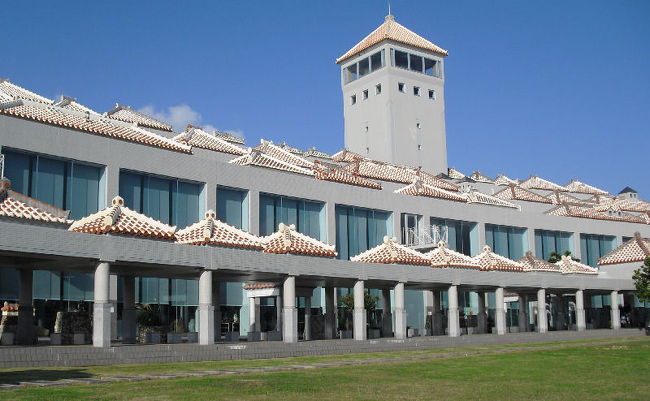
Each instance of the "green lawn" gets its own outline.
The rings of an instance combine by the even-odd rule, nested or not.
[[[582,343],[555,343],[551,349],[535,350],[540,344],[518,345],[515,351],[512,346],[499,346],[426,351],[280,359],[259,361],[240,361],[54,369],[4,370],[0,375],[5,383],[9,377],[52,379],[77,375],[81,377],[208,370],[293,364],[307,364],[345,360],[364,361],[361,365],[273,372],[115,383],[95,385],[78,385],[0,391],[0,399],[107,399],[160,400],[176,399],[199,400],[205,399],[268,400],[274,399],[339,400],[450,399],[540,399],[557,400],[630,399],[646,400],[650,391],[650,339],[593,341],[587,346]],[[376,359],[412,355],[432,357],[427,359],[385,362]]]

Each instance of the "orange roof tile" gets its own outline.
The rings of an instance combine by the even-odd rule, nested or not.
[[[237,158],[230,161],[229,163],[236,164],[243,166],[247,166],[249,165],[280,170],[301,174],[313,176],[314,172],[310,169],[304,168],[282,160],[278,159],[259,150],[254,150],[249,148],[247,153]]]
[[[363,178],[352,174],[338,167],[329,167],[315,160],[312,169],[314,172],[314,177],[317,179],[338,182],[353,185],[377,189],[383,189],[380,183]]]
[[[106,116],[113,119],[129,123],[133,123],[141,126],[166,131],[172,132],[172,126],[140,112],[134,110],[129,106],[125,106],[117,104],[116,103],[115,108],[105,113]]]
[[[352,162],[356,159],[364,159],[362,156],[347,149],[343,149],[338,152],[332,155],[332,160],[335,162],[347,163]]]
[[[520,272],[524,271],[524,266],[520,263],[497,254],[493,252],[490,247],[486,245],[483,249],[483,252],[477,255],[472,259],[480,266],[480,270],[485,271],[495,270],[504,271],[516,271]]]
[[[0,217],[4,217],[37,221],[50,223],[69,224],[73,223],[68,218],[70,212],[59,209],[53,206],[39,201],[14,191],[10,189],[10,181],[5,178],[0,178]]]
[[[518,185],[519,181],[508,177],[503,174],[499,174],[494,181],[494,184],[500,186],[505,185],[509,186],[510,185]]]
[[[494,197],[504,200],[519,200],[535,202],[546,203],[552,203],[552,200],[542,196],[518,186],[514,185],[510,185],[509,187],[502,190],[494,194]]]
[[[598,270],[592,267],[581,263],[574,260],[570,257],[563,255],[560,261],[555,264],[561,269],[562,274],[598,274]]]
[[[332,156],[316,149],[316,147],[312,147],[303,153],[303,157],[312,157],[331,160]]]
[[[560,267],[535,256],[529,251],[527,251],[524,257],[516,261],[522,265],[525,272],[533,271],[554,272],[559,273],[561,272]]]
[[[640,233],[636,232],[633,238],[627,241],[599,259],[598,262],[599,265],[607,265],[628,263],[639,262],[643,262],[648,257],[650,257],[650,239],[641,237]]]
[[[274,145],[272,142],[262,139],[261,144],[254,148],[253,149],[264,153],[275,158],[294,165],[304,168],[312,168],[313,164],[314,163],[286,149],[287,147],[286,145],[285,148],[278,146]],[[301,156],[303,152],[300,151]]]
[[[52,100],[44,97],[14,84],[10,82],[6,79],[0,78],[0,96],[0,101],[23,99],[50,105],[54,102]]]
[[[410,184],[418,180],[431,186],[441,188],[450,191],[458,191],[458,186],[443,180],[419,169],[411,167],[401,166],[373,160],[355,158],[352,162],[342,167],[347,171],[353,174],[368,178],[376,179],[386,181]]]
[[[203,245],[208,244],[231,247],[255,249],[263,249],[260,238],[252,234],[216,219],[216,213],[212,210],[208,210],[205,215],[204,219],[180,230],[175,233],[176,241],[182,244]]]
[[[157,220],[132,210],[126,207],[122,198],[117,195],[112,201],[112,205],[105,209],[92,214],[74,222],[69,229],[69,231],[93,234],[104,234],[108,233],[123,234],[133,236],[166,239],[174,239],[176,227],[168,225]]]
[[[568,191],[574,193],[596,194],[603,195],[609,195],[608,192],[576,180],[571,180],[564,188]]]
[[[429,259],[432,267],[439,268],[451,267],[456,268],[461,268],[480,269],[480,267],[474,260],[474,259],[468,256],[450,249],[447,246],[443,241],[439,241],[438,247],[425,254],[425,257]]]
[[[448,169],[448,176],[452,179],[462,179],[466,177],[466,176],[454,168],[452,167]]]
[[[249,290],[268,289],[272,289],[277,288],[280,286],[274,283],[258,282],[250,282],[244,284],[243,287],[244,290]]]
[[[76,99],[64,96],[61,96],[59,100],[52,105],[70,110],[76,111],[82,113],[87,113],[92,114],[98,117],[100,114],[93,110],[77,102]]]
[[[214,135],[208,133],[199,127],[195,127],[189,124],[187,125],[186,131],[174,137],[173,140],[177,141],[184,144],[213,151],[232,154],[240,156],[246,153],[247,150],[223,139]]]
[[[463,195],[467,195],[467,203],[477,203],[489,205],[493,206],[506,207],[512,208],[520,210],[520,206],[510,202],[498,198],[484,193],[471,189]]]
[[[553,204],[561,204],[565,202],[567,203],[576,204],[592,205],[595,203],[588,200],[584,200],[573,196],[565,192],[557,191],[559,190],[554,190],[553,192],[546,196],[546,198],[550,199]]]
[[[563,187],[550,181],[544,179],[537,176],[531,175],[528,179],[524,181],[519,184],[522,188],[529,189],[536,189],[553,191],[556,190],[561,191],[565,191],[567,190]]]
[[[388,15],[385,19],[384,23],[353,47],[347,52],[336,60],[337,65],[359,53],[385,40],[390,40],[401,43],[445,56],[449,53],[440,47],[425,39],[395,21],[393,15]]]
[[[567,203],[565,202],[545,212],[545,213],[550,215],[593,219],[618,221],[644,224],[648,224],[648,220],[646,218],[617,210],[611,207],[606,210],[601,210],[592,206],[587,206]]]
[[[494,183],[494,180],[477,170],[470,175],[470,178],[477,182],[490,183]]]
[[[430,265],[430,260],[422,253],[407,247],[398,243],[396,239],[385,236],[384,242],[349,259],[354,262],[390,264],[396,263],[401,264],[424,265]]]
[[[281,254],[289,253],[315,256],[336,257],[337,253],[334,246],[325,243],[296,231],[293,225],[289,226],[279,223],[279,230],[274,233],[262,238],[263,252]]]
[[[426,184],[421,181],[417,181],[394,191],[396,193],[415,196],[423,196],[446,199],[463,202],[467,202],[467,198],[464,194],[449,191]]]

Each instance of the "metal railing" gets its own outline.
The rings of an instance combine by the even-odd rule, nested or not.
[[[445,226],[430,225],[426,226],[421,226],[418,228],[410,228],[404,227],[403,230],[404,245],[409,246],[416,246],[435,245],[441,241],[448,243],[448,227]]]

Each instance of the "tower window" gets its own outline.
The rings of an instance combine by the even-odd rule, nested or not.
[[[420,88],[416,86],[414,86],[413,89],[413,94],[416,96],[420,96]]]
[[[366,134],[368,132],[369,128],[368,126],[365,126],[364,131]]]
[[[422,150],[422,145],[420,144],[418,144],[417,147],[418,150]]]
[[[417,124],[416,122],[416,127],[417,129],[421,129],[421,124],[419,121]]]
[[[401,92],[405,92],[405,84],[400,82],[398,84],[398,90]]]
[[[364,89],[366,90],[363,90],[362,95],[363,100],[369,99],[368,98],[368,93],[369,95],[368,89]]]
[[[377,84],[375,88],[375,91],[376,95],[380,94],[382,90],[382,88],[381,84]]]
[[[350,98],[350,104],[352,105],[356,104],[356,95],[352,95]]]
[[[436,100],[436,95],[435,90],[429,90],[429,99],[434,100]]]

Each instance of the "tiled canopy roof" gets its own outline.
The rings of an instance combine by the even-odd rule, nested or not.
[[[46,104],[51,104],[54,102],[52,100],[44,97],[12,83],[8,80],[0,77],[0,102],[12,100],[23,99]]]
[[[26,100],[19,100],[0,104],[0,114],[68,128],[86,132],[139,143],[182,152],[191,153],[191,147],[177,142],[157,134],[129,124],[88,113],[84,113],[59,107]]]
[[[122,234],[143,237],[166,239],[174,239],[176,227],[168,225],[157,220],[132,210],[126,207],[122,198],[118,196],[113,198],[111,206],[74,222],[69,229],[69,231],[93,234],[104,234],[109,233]]]
[[[336,162],[347,163],[353,162],[354,160],[359,159],[363,159],[363,157],[358,154],[353,152],[346,149],[342,149],[342,150],[332,155],[332,160]]]
[[[561,191],[565,191],[567,190],[563,187],[550,181],[543,179],[537,176],[531,175],[528,179],[524,181],[519,184],[522,188],[529,189],[536,189],[553,191],[556,190]]]
[[[129,106],[125,106],[116,104],[115,108],[105,113],[107,117],[121,121],[130,123],[134,123],[140,126],[147,127],[164,131],[172,132],[172,126],[166,123],[160,121],[152,117],[134,110]]]
[[[452,179],[462,179],[466,176],[454,168],[453,167],[448,169],[448,173],[447,175]]]
[[[575,193],[595,194],[604,195],[609,195],[608,192],[595,187],[584,183],[577,180],[572,180],[564,187],[567,191]]]
[[[279,148],[296,155],[302,156],[304,153],[303,151],[295,147],[291,146],[286,143],[286,141],[283,141],[277,145]]]
[[[355,158],[352,162],[342,167],[347,171],[353,174],[369,178],[387,181],[409,184],[419,180],[429,185],[451,191],[458,191],[458,186],[445,181],[419,169],[404,166],[400,166],[373,160]]]
[[[641,237],[640,233],[636,232],[633,238],[624,243],[602,257],[598,261],[598,265],[607,265],[628,263],[639,262],[643,262],[648,257],[650,257],[650,239],[644,238]]]
[[[396,239],[385,236],[384,242],[374,247],[349,259],[355,262],[376,263],[389,264],[395,263],[402,264],[425,265],[430,265],[430,260],[423,254],[398,243]]]
[[[274,145],[273,142],[261,139],[261,144],[252,149],[255,150],[260,151],[268,155],[288,163],[301,167],[310,169],[313,165],[313,162],[310,161],[287,149],[287,147],[284,148],[278,145]],[[303,151],[298,154],[302,155]]]
[[[383,189],[380,183],[363,178],[352,174],[338,167],[330,167],[320,163],[316,159],[312,168],[315,179],[324,180],[337,182],[376,189]]]
[[[303,157],[313,157],[325,159],[332,159],[332,156],[316,149],[316,147],[312,147],[303,153]]]
[[[477,170],[470,175],[470,178],[477,182],[489,183],[493,183],[495,181],[494,180],[480,172],[481,171]]]
[[[503,200],[519,200],[535,202],[546,203],[552,203],[552,200],[542,196],[518,186],[514,185],[510,185],[509,187],[502,190],[493,195],[493,196]]]
[[[384,23],[366,37],[347,52],[336,60],[337,64],[342,62],[355,55],[385,40],[390,40],[439,54],[445,56],[449,55],[447,51],[420,36],[396,22],[392,15],[388,15],[385,19]]]
[[[243,287],[244,290],[251,290],[268,289],[272,289],[280,287],[278,285],[274,283],[260,282],[250,282],[244,284]]]
[[[578,204],[591,205],[594,203],[589,201],[580,199],[569,194],[565,192],[557,191],[559,190],[554,190],[553,192],[546,196],[546,198],[550,199],[552,204],[560,204],[565,203]]]
[[[554,272],[560,273],[560,267],[535,256],[529,251],[527,251],[524,257],[516,261],[522,265],[525,272],[533,271]]]
[[[256,236],[233,226],[216,219],[216,213],[208,209],[203,220],[177,231],[175,235],[177,242],[184,244],[202,245],[207,244],[241,248],[262,249],[261,240]]]
[[[465,195],[458,192],[453,192],[449,191],[426,184],[421,181],[417,181],[394,191],[396,193],[417,196],[423,196],[447,199],[463,202],[467,202],[467,198]]]
[[[5,178],[0,178],[0,217],[4,217],[37,221],[50,223],[69,224],[73,223],[68,218],[70,212],[62,210],[14,191],[10,189],[10,181]]]
[[[503,174],[499,174],[494,181],[494,184],[499,186],[506,185],[518,185],[519,183],[518,181],[510,178]]]
[[[592,267],[581,263],[574,260],[570,257],[563,255],[560,261],[555,264],[561,269],[562,274],[598,274],[598,270]]]
[[[100,114],[93,110],[77,102],[76,99],[64,96],[60,97],[59,101],[55,102],[54,105],[65,109],[76,111],[82,113],[87,113],[99,116]]]
[[[450,249],[446,245],[443,241],[439,241],[438,247],[425,254],[425,257],[429,259],[432,267],[439,268],[449,267],[460,268],[480,269],[480,267],[473,258]]]
[[[211,150],[218,152],[227,153],[241,156],[246,153],[246,149],[243,148],[214,135],[208,133],[199,127],[195,127],[189,124],[188,125],[185,132],[174,137],[173,140],[189,145],[200,148]]]
[[[510,202],[503,200],[491,195],[485,194],[481,192],[473,190],[466,193],[468,203],[477,203],[495,206],[514,208],[520,210],[520,206]]]
[[[599,210],[592,206],[577,205],[568,203],[564,203],[547,211],[546,214],[558,216],[562,216],[603,220],[607,220],[627,222],[633,223],[648,224],[648,220],[646,218],[610,208],[605,211]]]
[[[334,246],[325,243],[296,231],[294,225],[288,226],[280,222],[278,231],[268,236],[262,238],[263,251],[269,253],[283,254],[288,253],[316,256],[336,257],[337,253]]]
[[[247,153],[229,162],[230,163],[236,164],[244,166],[250,165],[286,171],[306,175],[314,175],[313,171],[276,158],[270,155],[264,153],[258,150],[249,149]]]
[[[494,270],[505,271],[524,271],[524,266],[520,263],[497,254],[493,252],[490,247],[486,245],[483,249],[483,252],[477,255],[472,259],[479,265],[481,270],[486,271]]]
[[[640,200],[633,201],[617,197],[609,197],[596,195],[594,197],[598,204],[594,207],[598,210],[603,211],[610,209],[627,211],[634,212],[650,212],[650,203]]]
[[[215,130],[213,134],[217,137],[229,142],[243,145],[245,143],[244,139],[243,139],[228,132],[226,132]]]

